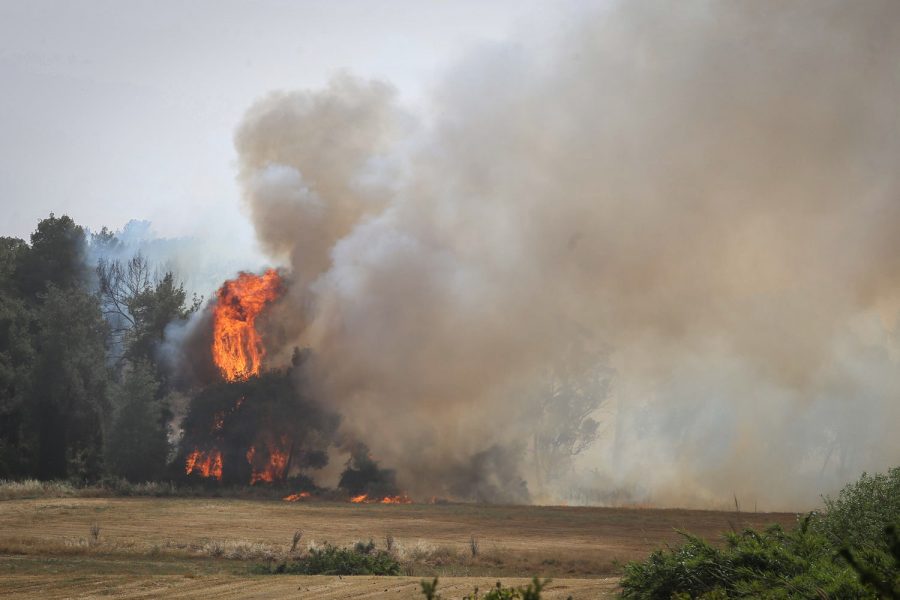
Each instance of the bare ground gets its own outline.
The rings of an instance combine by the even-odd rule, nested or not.
[[[357,598],[419,598],[419,580],[437,575],[444,598],[460,598],[477,586],[483,590],[500,577],[505,584],[520,583],[534,575],[554,577],[549,597],[602,598],[613,594],[622,562],[642,558],[664,543],[678,543],[678,529],[715,539],[728,530],[773,523],[792,524],[793,514],[640,509],[451,505],[353,505],[338,503],[289,503],[259,500],[178,498],[60,498],[0,501],[0,594],[29,598],[98,597],[254,598],[258,597]],[[304,530],[301,546],[327,541],[341,545],[372,538],[383,548],[385,535],[393,535],[406,577],[311,577],[249,574],[252,565],[286,557],[296,529]],[[471,556],[470,537],[478,540],[478,556]],[[101,530],[96,538],[90,534],[94,522]]]

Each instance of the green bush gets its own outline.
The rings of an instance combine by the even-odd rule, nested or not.
[[[369,549],[363,543],[363,551],[353,548],[347,548],[337,547],[326,543],[323,547],[310,549],[308,553],[293,560],[283,562],[271,567],[264,568],[262,572],[281,574],[279,573],[310,575],[398,575],[400,571],[400,564],[387,552],[381,550]]]
[[[867,586],[877,591],[884,599],[900,599],[900,579],[897,575],[900,570],[900,535],[895,525],[888,525],[884,531],[884,537],[892,563],[872,559],[871,555],[868,562],[862,560],[847,547],[841,548],[840,554],[858,574],[862,582]]]
[[[875,548],[887,551],[886,539],[883,533],[886,525],[900,522],[900,467],[896,467],[883,474],[871,475],[864,473],[859,480],[844,487],[836,498],[828,497],[823,498],[826,510],[823,518],[815,520],[813,527],[827,537],[834,546],[847,546],[851,548]]]
[[[808,528],[808,519],[792,532],[786,532],[779,526],[773,526],[762,533],[752,530],[726,535],[726,546],[720,549],[697,537],[685,533],[686,542],[678,548],[655,551],[645,562],[634,562],[627,565],[622,583],[623,597],[644,600],[666,600],[680,596],[709,599],[741,597],[790,598],[859,598],[873,596],[859,581],[854,570],[844,561],[839,559],[825,537]]]
[[[791,532],[774,525],[762,532],[751,530],[726,535],[724,547],[718,548],[697,537],[684,533],[685,543],[677,547],[654,552],[647,560],[626,565],[622,586],[624,598],[655,600],[702,598],[709,600],[724,598],[865,598],[890,597],[900,589],[900,543],[891,524],[900,521],[900,469],[894,468],[885,475],[864,475],[856,482],[845,487],[835,499],[825,497],[826,513],[809,513]]]

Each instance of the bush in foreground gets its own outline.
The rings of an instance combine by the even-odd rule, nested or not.
[[[769,598],[854,598],[900,597],[900,574],[900,543],[891,524],[900,520],[900,469],[893,469],[886,475],[862,476],[860,480],[845,487],[837,499],[825,498],[826,514],[810,513],[791,532],[774,525],[762,532],[751,530],[726,535],[724,548],[718,548],[699,538],[683,533],[686,541],[679,547],[656,551],[647,560],[626,565],[622,584],[624,598],[647,600],[679,598],[704,598],[708,599],[756,597]]]
[[[623,597],[644,600],[669,599],[674,597],[707,598],[756,597],[857,598],[870,596],[850,566],[834,559],[834,551],[823,536],[810,531],[807,523],[792,532],[786,532],[778,525],[761,532],[752,530],[726,535],[726,546],[720,549],[699,538],[683,533],[687,541],[678,548],[655,551],[646,561],[627,564],[622,582]]]
[[[812,523],[813,528],[827,537],[831,544],[837,547],[888,549],[883,532],[886,525],[900,522],[900,467],[896,467],[883,474],[871,475],[864,473],[859,480],[844,487],[835,498],[826,496],[823,500],[825,505],[825,514],[823,518],[815,519]]]

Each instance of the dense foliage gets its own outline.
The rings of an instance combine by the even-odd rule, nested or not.
[[[67,216],[51,216],[39,223],[29,242],[14,238],[0,237],[0,478],[18,479],[33,478],[92,482],[109,475],[142,482],[163,473],[170,450],[167,434],[169,386],[158,358],[165,328],[175,321],[186,319],[199,303],[187,304],[185,291],[171,273],[157,273],[140,256],[120,259],[115,252],[120,249],[114,235],[105,230],[91,236]]]
[[[836,499],[825,498],[827,512],[806,514],[791,532],[774,525],[763,532],[751,530],[726,535],[724,547],[717,547],[699,538],[684,533],[686,542],[679,547],[656,551],[646,561],[627,564],[622,582],[623,598],[658,600],[674,598],[859,598],[900,597],[900,545],[893,524],[900,521],[900,469],[895,468],[885,475],[863,475],[860,480],[844,488]]]
[[[883,474],[864,474],[855,482],[844,487],[836,497],[824,497],[826,518],[815,519],[812,524],[815,529],[826,537],[833,546],[847,546],[853,548],[875,548],[888,550],[883,533],[886,524],[900,522],[900,467],[896,467]]]

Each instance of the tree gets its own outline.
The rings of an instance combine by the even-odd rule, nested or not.
[[[201,300],[195,296],[190,307],[186,303],[186,293],[182,283],[177,283],[172,272],[167,272],[160,276],[152,270],[147,260],[142,255],[138,254],[125,262],[100,258],[96,269],[104,315],[110,323],[114,345],[114,357],[119,360],[156,362],[156,351],[159,344],[163,341],[166,327],[172,322],[185,319],[199,308]],[[157,378],[163,373],[156,368]]]
[[[21,433],[23,414],[34,356],[31,336],[32,314],[22,298],[15,280],[15,275],[30,248],[23,240],[12,238],[0,238],[0,478],[14,477],[23,474],[27,467],[27,453]]]
[[[87,282],[88,272],[85,261],[86,239],[83,228],[79,226],[68,216],[56,217],[51,213],[50,217],[39,222],[36,230],[31,236],[31,249],[25,255],[22,264],[16,272],[16,276],[23,292],[30,297],[35,298],[46,291],[50,285],[62,290],[83,286]]]
[[[165,424],[166,416],[165,406],[157,399],[157,392],[160,386],[154,375],[152,367],[147,362],[137,361],[124,375],[122,383],[113,385],[110,396],[113,410],[112,424],[105,445],[106,468],[109,473],[133,481],[148,481],[156,479],[164,473],[169,449]]]
[[[195,450],[207,451],[214,449],[220,450],[223,464],[221,480],[225,485],[245,484],[253,480],[252,473],[270,464],[274,452],[284,455],[284,467],[272,472],[272,482],[281,482],[304,470],[323,468],[328,462],[327,450],[332,443],[339,424],[339,416],[314,398],[312,385],[305,372],[305,354],[296,353],[292,366],[284,370],[269,370],[255,377],[231,382],[223,381],[207,386],[191,399],[189,410],[183,422],[184,435],[181,441],[181,460]],[[178,467],[183,469],[184,461]]]
[[[43,479],[74,477],[91,480],[100,474],[103,417],[107,409],[106,392],[107,375],[105,364],[107,326],[103,318],[96,298],[81,288],[63,289],[51,283],[39,298],[41,304],[37,313],[36,357],[29,402],[29,420],[38,450],[37,475]]]
[[[566,354],[556,363],[547,368],[540,383],[533,392],[532,406],[535,418],[532,445],[534,465],[539,489],[562,474],[570,466],[572,458],[589,448],[599,435],[599,423],[592,417],[608,396],[612,371],[604,365],[601,354],[576,343],[571,346]]]

